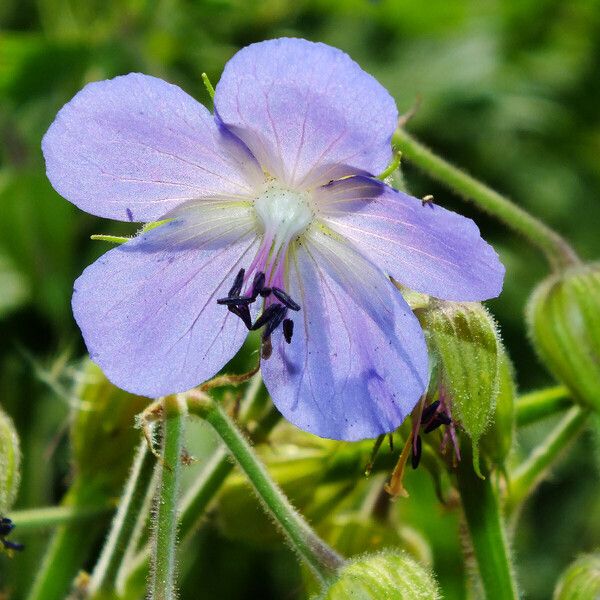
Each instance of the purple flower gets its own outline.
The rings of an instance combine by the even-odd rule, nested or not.
[[[343,52],[325,45],[297,39],[278,39],[252,45],[238,52],[227,64],[215,94],[215,117],[179,88],[147,75],[132,74],[87,85],[61,110],[42,142],[49,178],[58,193],[89,213],[113,219],[140,222],[172,219],[110,251],[85,270],[74,285],[73,310],[91,355],[115,384],[128,391],[152,397],[188,390],[216,374],[240,348],[250,327],[263,329],[263,379],[277,407],[296,426],[327,438],[355,440],[394,430],[408,415],[426,387],[428,376],[427,350],[419,323],[387,275],[415,290],[448,300],[478,301],[500,294],[504,270],[494,250],[481,239],[474,222],[437,206],[432,208],[373,179],[391,160],[390,138],[397,124],[397,107],[387,91]]]

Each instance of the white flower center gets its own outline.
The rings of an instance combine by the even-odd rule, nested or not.
[[[288,243],[296,236],[302,233],[309,225],[314,218],[314,214],[311,205],[310,192],[297,191],[281,186],[278,182],[270,181],[266,185],[263,191],[256,199],[254,205],[257,213],[263,224],[266,236],[274,236],[274,244],[276,248]]]

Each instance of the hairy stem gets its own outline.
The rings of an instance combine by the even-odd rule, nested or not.
[[[510,494],[507,501],[507,508],[512,511],[525,500],[543,478],[549,469],[568,446],[576,439],[583,429],[589,415],[587,411],[577,406],[573,406],[548,436],[531,454],[525,461],[512,472],[510,482]]]
[[[94,569],[89,586],[89,595],[115,590],[118,572],[124,558],[129,541],[140,518],[146,519],[143,509],[151,486],[155,464],[155,459],[149,450],[145,441],[142,441],[136,454],[131,472],[122,496],[108,536],[98,561]]]
[[[393,145],[402,152],[403,156],[411,161],[434,179],[449,187],[523,236],[533,245],[543,252],[553,269],[560,269],[580,262],[578,257],[564,238],[510,200],[438,156],[411,136],[403,128],[398,128],[392,138]]]
[[[547,388],[527,393],[522,395],[517,399],[516,406],[516,422],[518,426],[525,426],[561,412],[572,406],[571,394],[567,388],[563,386],[554,386]]]
[[[114,503],[102,505],[78,506],[60,506],[42,507],[31,509],[25,509],[11,512],[10,517],[14,525],[17,526],[20,532],[28,530],[44,529],[73,524],[79,524],[89,521],[93,521],[101,517],[108,517],[114,510]]]
[[[457,481],[468,530],[485,596],[489,600],[516,600],[518,596],[516,583],[514,579],[504,524],[496,491],[489,476],[482,480],[474,471],[469,453],[465,448],[463,458],[459,463],[457,471]]]
[[[200,399],[190,398],[188,405],[190,412],[199,416],[211,424],[252,484],[257,495],[287,537],[292,546],[312,569],[317,577],[324,581],[329,580],[343,564],[343,559],[320,539],[300,514],[296,512],[287,498],[272,480],[264,466],[257,457],[248,442],[220,406],[205,396]]]
[[[103,524],[101,520],[92,521],[83,527],[78,520],[72,520],[56,528],[48,546],[42,563],[36,574],[32,588],[27,596],[28,600],[61,600],[65,598],[78,571],[85,562],[101,534]],[[102,497],[103,491],[88,482],[76,481],[63,500],[64,508],[69,508],[76,513],[83,507],[85,511]]]
[[[163,400],[162,429],[162,461],[158,491],[156,498],[151,577],[149,591],[149,600],[171,600],[176,598],[175,583],[177,523],[177,505],[180,483],[181,463],[180,459],[183,443],[185,416],[185,405],[178,396],[168,396]]]

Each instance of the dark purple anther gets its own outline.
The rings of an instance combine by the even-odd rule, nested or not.
[[[2,518],[0,521],[0,536],[5,536],[9,534],[13,529],[14,528],[14,524],[12,522],[9,518]]]
[[[256,299],[260,292],[263,290],[266,278],[264,272],[260,271],[255,276],[253,281],[252,290],[252,298]]]
[[[6,549],[16,551],[20,551],[24,550],[25,546],[21,543],[8,541],[8,540],[4,539],[0,540]]]
[[[285,317],[287,313],[287,309],[285,306],[278,304],[274,304],[277,308],[272,317],[266,325],[265,330],[263,334],[263,338],[268,338],[277,327],[281,324]]]
[[[273,286],[272,291],[273,295],[283,304],[288,308],[295,311],[299,311],[301,309],[300,305],[295,302],[288,294],[279,288]]]
[[[252,324],[250,312],[248,306],[244,305],[242,306],[228,306],[228,310],[232,313],[241,318],[248,330],[252,329]]]
[[[436,417],[425,427],[424,431],[425,435],[437,429],[442,425],[445,423],[440,419],[438,415],[436,415]]]
[[[440,404],[440,400],[436,400],[436,401],[424,408],[421,418],[421,424],[427,423],[431,419],[438,408]]]
[[[294,322],[290,319],[284,319],[282,327],[285,340],[289,345],[292,339],[294,327]]]
[[[279,311],[280,304],[275,303],[268,306],[258,318],[254,324],[252,325],[251,330],[257,330],[271,321]]]
[[[436,418],[440,420],[443,425],[450,425],[452,421],[450,417],[444,412],[439,412],[436,416]]]
[[[247,306],[255,301],[250,297],[229,297],[217,299],[217,303],[221,305],[232,306]]]
[[[236,277],[233,285],[229,291],[228,297],[235,297],[240,295],[242,288],[244,280],[245,274],[245,269],[241,268]]]
[[[272,291],[270,287],[263,287],[260,292],[260,296],[264,298],[268,297],[270,295]]]
[[[422,453],[422,443],[421,436],[417,435],[416,439],[416,443],[413,447],[411,458],[411,464],[413,469],[416,469],[419,465]]]

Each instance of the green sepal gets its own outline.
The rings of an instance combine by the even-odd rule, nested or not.
[[[505,348],[501,345],[499,361],[499,384],[494,413],[490,426],[483,435],[480,441],[481,451],[484,457],[501,470],[504,470],[505,463],[513,444],[516,419],[515,413],[516,387],[514,380],[514,368]]]
[[[358,600],[437,600],[441,597],[436,580],[429,571],[418,563],[407,554],[397,550],[387,549],[377,553],[363,555],[349,561],[340,571],[336,579],[323,590],[320,595],[316,596],[313,600],[346,600],[350,598]]]
[[[434,368],[438,375],[432,379],[440,388],[440,392],[451,401],[452,417],[470,437],[473,447],[473,466],[478,475],[482,477],[479,465],[479,440],[493,419],[499,387],[500,343],[496,325],[491,315],[480,303],[468,302],[463,303],[432,300],[427,308],[416,312],[424,329]]]

